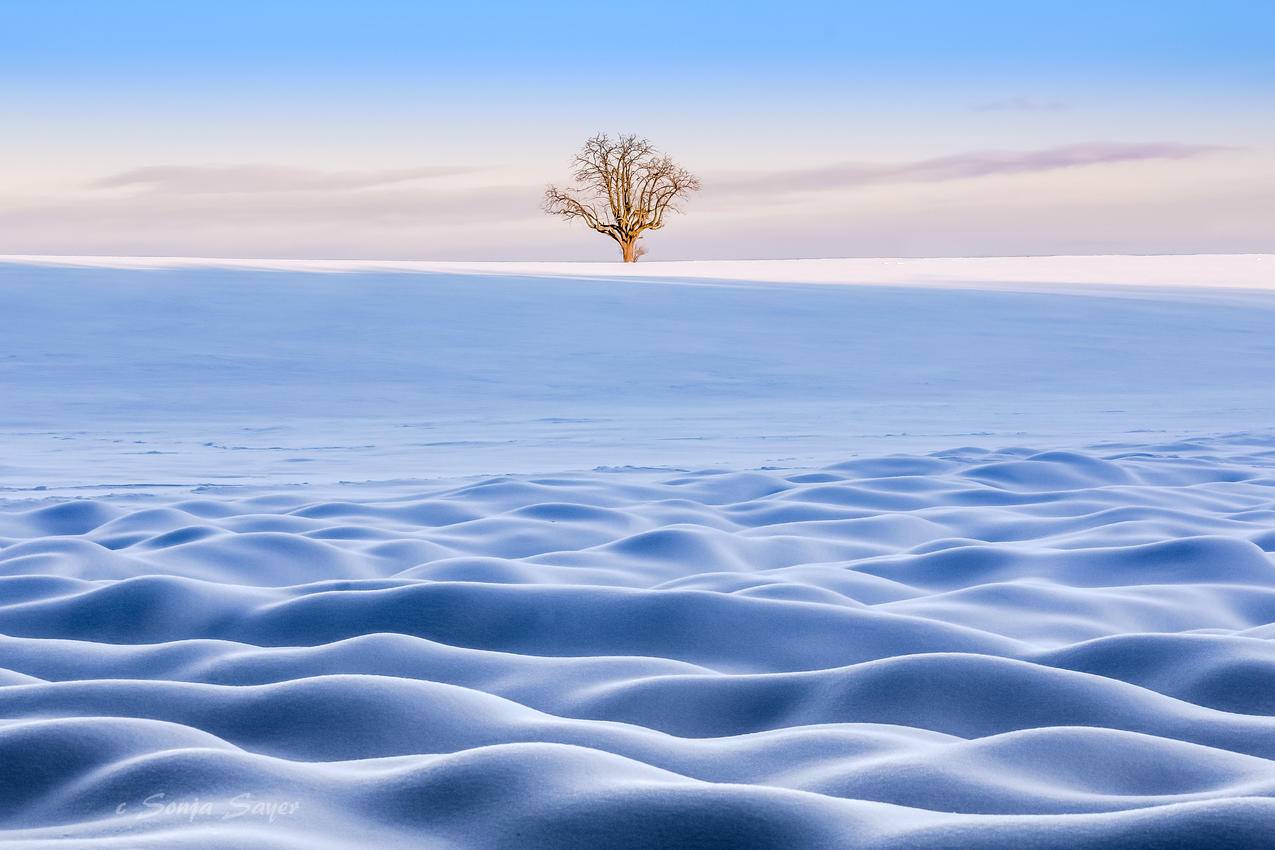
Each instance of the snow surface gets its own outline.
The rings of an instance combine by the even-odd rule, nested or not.
[[[441,262],[437,261],[240,259],[147,257],[81,257],[0,255],[0,261],[43,266],[133,269],[227,269],[302,272],[402,272],[491,276],[600,278],[605,279],[656,279],[926,286],[955,286],[981,289],[1033,287],[1040,284],[1065,285],[1180,286],[1239,289],[1273,289],[1274,256],[1273,255],[1146,255],[912,259],[902,258],[644,262],[640,264],[537,262]]]
[[[1244,256],[721,263],[536,265],[544,277],[508,272],[509,264],[484,264],[483,273],[367,271],[374,264],[328,264],[351,272],[280,271],[322,264],[273,260],[272,270],[241,269],[232,261],[166,260],[158,271],[0,262],[7,320],[1,337],[0,488],[304,482],[308,484],[621,466],[812,466],[859,454],[1014,444],[1072,447],[1140,432],[1153,439],[1270,427],[1275,420],[1275,257]],[[870,279],[873,285],[800,285],[747,281],[814,267],[839,280]],[[1142,281],[1210,282],[1211,286],[1147,287]]]
[[[21,847],[151,848],[582,847],[1267,847],[1275,823],[1275,292],[1261,273],[1269,257],[909,261],[899,280],[832,286],[772,283],[780,264],[682,264],[617,270],[541,269],[246,268],[214,261],[169,261],[163,270],[31,261],[0,266],[6,309],[0,362],[0,839]],[[832,283],[852,283],[869,261],[822,261]]]

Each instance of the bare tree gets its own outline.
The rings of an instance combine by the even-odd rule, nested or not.
[[[641,252],[635,245],[645,232],[663,228],[667,213],[680,211],[675,203],[700,188],[699,179],[654,148],[648,140],[632,135],[621,135],[614,139],[605,134],[598,134],[588,140],[573,161],[575,188],[562,189],[551,185],[545,190],[544,211],[567,220],[581,219],[594,231],[608,236],[620,245],[624,262],[636,262]]]

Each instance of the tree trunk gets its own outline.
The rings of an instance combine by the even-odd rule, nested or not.
[[[628,263],[633,263],[637,262],[637,257],[635,249],[636,245],[636,240],[620,243],[622,250],[623,258],[623,262]]]

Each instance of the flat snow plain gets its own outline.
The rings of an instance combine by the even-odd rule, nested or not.
[[[0,345],[0,837],[15,847],[159,848],[574,847],[1266,847],[1275,827],[1275,257],[1250,256],[658,264],[636,266],[8,258],[0,267],[6,314]]]

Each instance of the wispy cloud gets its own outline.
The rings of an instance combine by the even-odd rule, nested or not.
[[[944,157],[890,164],[841,163],[815,168],[729,176],[706,181],[706,187],[717,193],[787,193],[820,191],[899,183],[933,183],[995,176],[1036,173],[1087,166],[1160,160],[1183,160],[1231,149],[1223,146],[1173,143],[1089,143],[1026,151],[993,151],[971,152]]]
[[[476,186],[446,190],[428,186],[373,188],[366,191],[305,194],[278,192],[251,197],[210,193],[185,195],[149,192],[138,195],[103,194],[91,198],[82,196],[0,210],[0,226],[10,226],[17,220],[61,221],[89,227],[108,221],[129,221],[139,229],[181,222],[191,226],[278,226],[285,221],[297,225],[355,222],[388,225],[433,225],[479,221],[500,221],[541,216],[539,186]]]
[[[978,112],[1018,111],[1025,112],[1053,112],[1067,110],[1071,108],[1070,104],[1055,100],[1026,97],[1015,97],[985,101],[971,105],[971,109]]]
[[[332,172],[286,166],[257,164],[218,166],[154,166],[139,168],[111,175],[94,182],[92,188],[138,188],[157,194],[215,194],[358,191],[472,172],[477,169],[454,167],[424,167],[397,170]]]

